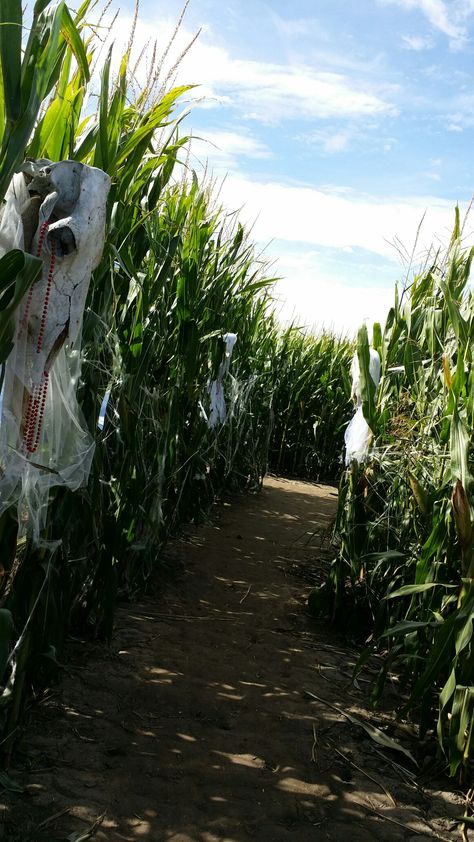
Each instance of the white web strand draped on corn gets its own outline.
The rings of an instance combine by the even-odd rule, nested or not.
[[[345,463],[347,467],[354,460],[360,464],[366,461],[369,454],[369,447],[371,430],[363,414],[362,403],[360,370],[357,352],[353,358],[351,366],[352,386],[352,397],[356,404],[356,411],[345,432]],[[370,347],[369,373],[377,389],[380,379],[380,358],[378,352]]]
[[[210,429],[214,429],[218,423],[224,423],[226,419],[227,415],[223,384],[225,376],[228,374],[234,346],[237,340],[237,334],[231,333],[227,333],[222,337],[225,344],[225,355],[223,360],[220,365],[218,375],[216,380],[212,381],[209,388],[210,402],[210,411],[208,419],[208,425]]]
[[[55,485],[75,490],[87,483],[94,451],[94,443],[77,404],[76,391],[81,369],[80,345],[82,318],[91,274],[100,261],[104,245],[107,196],[110,188],[110,178],[99,169],[68,161],[55,164],[43,161],[28,164],[27,171],[34,178],[28,185],[23,172],[15,175],[8,191],[0,220],[0,256],[12,248],[25,249],[23,217],[30,201],[30,191],[36,180],[41,186],[38,222],[30,250],[44,260],[42,276],[28,293],[19,309],[14,347],[6,363],[0,422],[0,514],[10,507],[16,506],[21,535],[29,532],[36,545],[49,545],[42,533],[45,527],[50,491]]]

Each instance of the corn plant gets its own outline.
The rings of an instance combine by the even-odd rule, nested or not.
[[[267,468],[270,441],[276,467],[317,476],[335,471],[343,419],[347,410],[348,382],[337,383],[348,355],[348,344],[328,337],[308,342],[292,331],[281,337],[271,311],[271,278],[236,216],[215,204],[210,184],[202,183],[184,167],[186,136],[179,136],[177,107],[188,87],[167,88],[157,76],[158,59],[144,88],[133,97],[129,83],[130,50],[126,52],[114,79],[110,50],[103,62],[97,112],[84,111],[90,66],[98,45],[85,20],[93,5],[86,0],[74,16],[62,2],[54,8],[42,0],[34,6],[32,29],[22,53],[21,7],[12,1],[1,5],[0,50],[4,120],[1,127],[2,191],[24,155],[55,160],[67,157],[104,169],[111,177],[107,239],[102,260],[92,279],[83,325],[83,367],[79,393],[83,413],[97,444],[88,487],[74,494],[62,491],[51,498],[48,537],[62,541],[54,552],[16,543],[16,530],[11,517],[0,521],[0,543],[9,560],[0,584],[0,720],[7,757],[12,749],[29,685],[47,681],[58,667],[58,655],[71,626],[110,638],[117,595],[127,599],[148,583],[167,537],[185,523],[205,519],[212,503],[225,490],[258,489]],[[0,260],[0,358],[6,358],[12,341],[14,310],[38,269],[35,259],[16,251]],[[238,334],[237,346],[223,384],[228,414],[215,428],[209,425],[210,385],[220,374],[224,350],[222,336],[230,331]],[[297,441],[298,459],[291,466],[287,450]],[[290,401],[294,387],[298,393],[296,414]],[[318,422],[316,440],[311,428]]]
[[[91,427],[97,423],[101,398],[108,388],[110,396],[103,432],[98,439],[96,470],[82,504],[86,507],[72,522],[57,521],[72,547],[83,546],[84,555],[96,557],[97,576],[90,582],[83,576],[81,598],[85,617],[117,584],[123,591],[143,585],[156,563],[157,550],[180,523],[202,519],[211,503],[226,484],[239,489],[258,484],[266,468],[266,439],[259,430],[261,423],[266,434],[269,379],[261,374],[262,364],[255,356],[254,343],[258,340],[269,303],[264,291],[269,281],[263,278],[241,226],[232,227],[223,211],[211,207],[206,192],[196,181],[170,187],[143,225],[147,244],[146,257],[130,277],[123,263],[115,263],[105,280],[104,291],[110,286],[110,272],[116,293],[121,287],[124,293],[115,297],[114,312],[97,312],[105,304],[99,284],[95,287],[89,321],[84,325],[89,341],[85,348],[83,407],[90,415]],[[208,384],[216,375],[223,353],[222,335],[232,329],[239,334],[227,387],[228,423],[212,431],[207,425]],[[258,394],[258,411],[253,414],[250,407]],[[84,530],[84,521],[92,526],[89,534]],[[266,332],[274,330],[269,317]]]
[[[464,251],[458,212],[448,253],[434,255],[401,296],[397,294],[382,335],[377,329],[373,340],[382,357],[382,376],[376,402],[363,409],[374,435],[370,461],[364,465],[352,464],[342,480],[336,533],[341,547],[325,585],[309,598],[313,612],[323,614],[325,601],[332,615],[355,637],[372,632],[376,647],[385,652],[383,666],[372,691],[373,701],[379,698],[389,672],[398,672],[408,697],[403,710],[418,720],[421,736],[435,724],[440,748],[452,774],[468,777],[473,748],[474,712],[474,647],[472,638],[474,618],[474,573],[472,531],[473,477],[472,472],[474,415],[473,384],[474,299],[468,281],[474,250]],[[369,353],[367,332],[359,333],[359,357]]]
[[[41,107],[70,63],[72,55],[76,58],[78,83],[83,87],[89,80],[89,64],[84,43],[80,36],[80,26],[93,0],[85,0],[73,18],[64,1],[54,4],[47,0],[39,0],[35,3],[26,44],[22,50],[23,22],[22,4],[17,0],[2,0],[0,7],[0,55],[1,73],[0,100],[0,200],[4,197],[8,185],[15,170],[23,161],[25,150],[38,118]]]
[[[147,96],[147,106],[142,97],[130,104],[128,97],[128,54],[123,58],[117,80],[110,81],[110,53],[103,66],[99,114],[82,116],[81,112],[96,42],[89,36],[84,17],[92,3],[86,0],[73,17],[63,1],[54,7],[42,0],[35,5],[28,37],[23,43],[21,5],[12,1],[0,4],[0,54],[1,74],[0,189],[3,195],[14,171],[26,156],[58,158],[66,156],[109,170],[114,182],[109,210],[110,230],[106,252],[94,283],[103,282],[103,297],[109,304],[104,325],[109,328],[113,313],[113,263],[128,264],[130,257],[123,245],[124,234],[137,231],[131,280],[144,255],[142,199],[146,198],[149,215],[171,174],[179,148],[185,142],[176,138],[176,120],[170,115],[183,89],[167,90],[159,98]],[[0,701],[6,735],[4,743],[8,755],[17,728],[25,690],[33,675],[49,670],[68,628],[70,610],[78,589],[77,577],[70,572],[68,547],[54,554],[29,546],[15,548],[16,528],[13,520],[7,512],[0,524],[4,569],[0,596],[5,617],[11,619],[0,627],[3,647],[13,646],[12,629],[17,631],[17,640],[4,665],[4,688]],[[13,251],[0,260],[0,358],[6,359],[12,344],[15,309],[30,284],[36,279],[40,266],[35,258]],[[55,531],[55,516],[67,503],[59,495],[51,506],[50,533]],[[96,575],[89,568],[85,575],[86,583]]]
[[[351,342],[327,333],[315,337],[309,336],[294,328],[290,328],[279,336],[274,358],[275,383],[272,405],[274,422],[269,454],[269,467],[276,472],[316,480],[333,480],[338,478],[341,468],[344,429],[351,414],[350,385],[348,374],[352,352]]]
[[[9,103],[18,87],[6,62],[16,58],[17,77],[39,107],[19,115],[25,133],[15,135],[15,116],[6,111],[3,143],[5,187],[15,166],[27,155],[56,159],[65,156],[103,168],[112,176],[107,243],[101,264],[93,276],[83,329],[84,376],[79,390],[84,414],[98,441],[89,487],[79,494],[57,493],[50,503],[49,537],[61,537],[61,547],[53,553],[29,545],[15,548],[15,532],[6,518],[0,526],[0,539],[12,557],[1,585],[0,636],[4,651],[12,650],[3,662],[4,689],[0,698],[7,755],[17,730],[27,687],[51,674],[70,624],[87,624],[101,634],[110,636],[117,591],[127,596],[147,581],[168,533],[177,530],[182,522],[202,518],[222,487],[257,487],[266,468],[268,436],[269,356],[275,331],[266,292],[269,282],[246,234],[235,218],[213,205],[208,186],[200,187],[196,178],[169,182],[186,138],[177,136],[176,103],[187,88],[164,90],[152,84],[131,99],[128,81],[129,52],[123,57],[117,78],[111,79],[111,52],[103,64],[97,114],[83,114],[88,68],[96,46],[81,23],[89,4],[82,4],[72,30],[70,11],[61,3],[49,17],[44,1],[35,6],[32,32],[21,63],[21,13],[18,6],[2,5],[4,103]],[[238,348],[225,385],[228,408],[227,423],[212,431],[206,422],[209,382],[217,375],[223,352],[222,335],[230,330],[238,333]],[[11,278],[1,301],[8,319],[38,267],[25,256],[14,252],[1,261]],[[106,390],[111,396],[102,433],[96,430],[100,405]],[[7,31],[14,34],[10,45],[6,39]],[[52,89],[48,103],[41,102]]]
[[[0,202],[3,202],[8,185],[14,173],[24,159],[27,145],[43,105],[61,76],[71,65],[72,57],[76,62],[76,77],[78,86],[83,89],[89,79],[89,65],[84,44],[80,36],[80,30],[92,0],[85,0],[73,18],[65,3],[52,4],[49,0],[38,0],[34,7],[26,41],[22,50],[23,26],[23,12],[20,0],[6,0],[0,4]],[[12,251],[0,260],[0,364],[5,361],[12,347],[15,312],[28,287],[36,280],[41,268],[40,262],[30,255]]]

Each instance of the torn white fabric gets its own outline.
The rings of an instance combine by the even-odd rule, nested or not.
[[[222,338],[225,343],[225,353],[224,358],[220,365],[217,379],[211,382],[209,386],[210,410],[207,423],[210,429],[214,429],[219,423],[224,423],[226,419],[227,415],[223,384],[225,376],[228,374],[234,347],[237,340],[237,334],[231,333],[225,333]]]
[[[100,431],[104,430],[106,412],[111,393],[111,388],[107,389],[101,404],[97,426]]]
[[[0,418],[0,514],[12,505],[17,507],[20,535],[29,532],[37,545],[48,544],[42,533],[45,527],[50,489],[57,485],[76,490],[87,482],[94,450],[94,443],[80,412],[76,397],[76,389],[80,374],[80,338],[83,312],[91,275],[101,259],[105,236],[106,202],[111,179],[99,169],[69,161],[56,164],[28,162],[27,174],[34,177],[28,182],[23,173],[15,175],[9,188],[0,221],[0,255],[13,248],[26,246],[25,223],[29,201],[37,207],[31,251],[43,260],[42,276],[25,297],[18,314],[15,344],[5,366],[4,392]]]
[[[210,399],[210,410],[208,418],[208,425],[210,429],[214,429],[218,423],[224,423],[226,419],[226,406],[222,379],[217,378],[210,385],[210,389],[209,393]]]
[[[345,443],[345,463],[347,467],[354,460],[361,465],[368,458],[371,432],[370,428],[363,414],[362,405],[361,383],[359,362],[357,352],[353,358],[351,366],[352,384],[352,397],[356,404],[356,412],[346,428],[344,439]],[[376,349],[370,348],[369,372],[377,390],[380,380],[380,357]]]
[[[237,340],[237,334],[231,333],[227,333],[223,336],[223,340],[225,343],[225,356],[224,365],[226,366],[225,371],[228,371],[229,366],[235,344]]]

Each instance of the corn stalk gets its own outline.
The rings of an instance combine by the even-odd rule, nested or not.
[[[342,480],[337,526],[340,549],[325,586],[310,596],[310,608],[320,616],[329,604],[331,614],[354,638],[373,633],[375,647],[387,653],[372,694],[374,702],[381,696],[389,670],[398,672],[409,696],[403,711],[418,720],[421,736],[436,725],[439,747],[451,773],[467,779],[472,758],[474,721],[474,655],[473,634],[474,612],[474,571],[472,542],[474,417],[474,367],[472,351],[474,332],[474,298],[468,282],[474,250],[463,250],[458,211],[448,253],[434,256],[390,310],[381,343],[382,377],[370,424],[375,433],[371,461],[365,467],[353,464]]]

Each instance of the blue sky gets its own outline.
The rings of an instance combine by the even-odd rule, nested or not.
[[[207,159],[217,177],[227,174],[221,195],[229,209],[241,208],[242,218],[253,223],[254,236],[275,262],[273,272],[284,277],[276,287],[283,319],[293,315],[308,326],[325,324],[353,332],[363,318],[384,320],[395,281],[404,279],[421,216],[426,212],[416,252],[422,258],[431,242],[447,241],[455,203],[467,207],[473,188],[472,134],[474,123],[474,0],[303,0],[265,3],[254,0],[191,0],[168,62],[170,67],[199,28],[202,34],[180,64],[176,81],[196,83],[195,104],[185,127],[194,133],[192,164],[198,169]],[[142,0],[135,44],[139,52],[151,38],[164,48],[183,4],[175,0]],[[127,0],[120,17],[123,34],[130,32],[131,3]]]

